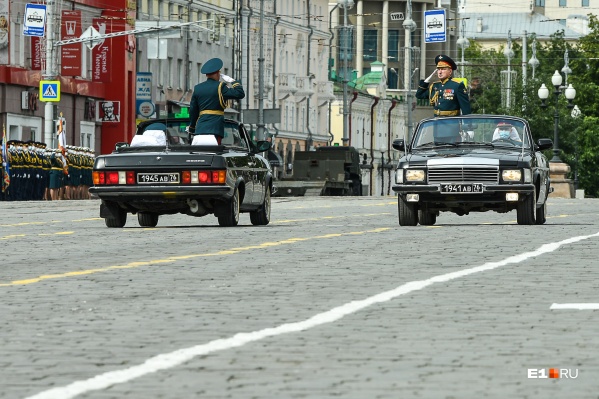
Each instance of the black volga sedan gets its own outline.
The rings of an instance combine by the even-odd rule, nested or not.
[[[459,215],[466,215],[470,212],[493,211],[503,213],[516,210],[518,224],[545,224],[547,212],[546,201],[550,192],[549,163],[541,151],[552,147],[552,139],[540,139],[534,144],[529,124],[525,119],[509,116],[469,115],[465,116],[425,119],[419,122],[411,140],[398,139],[394,141],[393,148],[404,152],[397,165],[394,190],[398,195],[399,224],[403,226],[434,225],[441,212],[452,212]]]
[[[93,171],[94,186],[89,191],[101,199],[100,214],[108,227],[124,227],[129,213],[136,214],[140,225],[146,227],[156,227],[160,215],[181,213],[192,216],[216,215],[220,226],[234,226],[238,224],[240,213],[246,212],[250,214],[251,223],[255,225],[266,225],[270,222],[272,179],[272,173],[269,162],[259,154],[270,149],[270,141],[253,142],[242,124],[233,120],[225,120],[225,137],[219,146],[213,136],[189,137],[185,130],[189,123],[188,119],[161,119],[141,122],[131,143],[118,143],[113,153],[96,157]]]

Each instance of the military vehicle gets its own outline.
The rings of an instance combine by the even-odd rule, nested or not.
[[[276,191],[272,196],[302,196],[306,195],[325,196],[362,196],[362,189],[360,163],[360,154],[354,147],[322,146],[313,151],[296,151],[292,167],[293,176],[275,181]]]

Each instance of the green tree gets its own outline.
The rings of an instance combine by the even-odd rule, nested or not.
[[[512,81],[512,103],[509,109],[502,107],[502,92],[504,96],[506,88],[502,86],[501,71],[507,69],[507,58],[503,55],[503,50],[485,49],[474,41],[466,51],[465,58],[473,65],[470,69],[471,101],[474,113],[501,114],[520,116],[528,120],[535,140],[543,137],[554,139],[554,115],[556,99],[551,81],[552,76],[556,70],[560,73],[564,65],[564,53],[568,50],[569,66],[572,71],[567,82],[576,88],[577,94],[573,103],[578,105],[582,115],[576,119],[571,116],[571,106],[563,94],[559,94],[557,109],[559,116],[558,134],[560,154],[560,159],[570,165],[572,171],[569,177],[573,179],[576,172],[580,188],[584,188],[588,195],[599,196],[599,175],[595,176],[595,170],[599,169],[599,87],[599,21],[595,15],[589,15],[589,33],[577,43],[572,43],[565,40],[563,31],[556,32],[549,41],[537,46],[537,54],[540,64],[536,69],[534,79],[529,68],[526,82],[522,81],[520,62],[522,62],[522,46],[517,42],[513,43],[514,58],[512,60],[512,70],[517,72],[519,76]],[[544,82],[550,93],[546,103],[546,107],[542,107],[538,95],[538,90]],[[548,150],[544,153],[550,160],[553,156],[553,150]],[[534,40],[534,34],[526,38],[529,44]]]

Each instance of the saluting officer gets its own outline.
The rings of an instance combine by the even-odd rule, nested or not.
[[[451,58],[446,55],[438,55],[435,59],[435,63],[437,68],[429,77],[419,82],[419,86],[416,93],[416,97],[420,99],[428,99],[433,107],[435,116],[456,116],[461,114],[466,115],[471,113],[471,107],[466,87],[462,81],[452,77],[453,71],[457,69],[457,65]],[[431,84],[430,82],[436,73],[439,81]]]
[[[220,145],[224,136],[224,111],[227,106],[227,100],[234,99],[242,99],[246,96],[244,90],[240,82],[226,75],[219,73],[223,65],[223,61],[218,58],[212,58],[202,66],[201,73],[207,75],[207,80],[195,86],[192,95],[190,105],[190,120],[189,133],[192,135],[214,135],[219,145]],[[218,81],[222,78],[224,82]]]

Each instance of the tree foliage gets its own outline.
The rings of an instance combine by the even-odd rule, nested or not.
[[[498,114],[520,116],[529,120],[535,141],[543,137],[554,139],[554,125],[556,108],[559,116],[558,135],[558,145],[561,160],[571,166],[571,179],[578,178],[580,188],[584,188],[587,195],[599,197],[599,174],[593,172],[599,168],[599,94],[599,22],[596,16],[589,15],[589,33],[576,43],[565,41],[563,31],[556,32],[546,43],[536,43],[536,56],[540,63],[534,71],[528,64],[531,54],[531,45],[535,39],[534,34],[527,37],[527,59],[523,60],[522,41],[511,42],[514,56],[511,60],[510,70],[517,72],[516,78],[512,80],[510,90],[512,95],[509,108],[505,104],[506,89],[505,78],[502,87],[502,71],[508,70],[508,60],[504,53],[504,49],[485,49],[474,41],[465,52],[465,59],[471,64],[468,75],[471,86],[471,101],[473,113]],[[582,112],[578,118],[571,117],[571,108],[562,92],[556,95],[550,79],[555,71],[562,72],[563,84],[572,84],[577,92],[574,102]],[[538,97],[538,90],[544,82],[550,93],[544,108]],[[572,72],[566,77],[562,70],[565,64],[564,56],[567,49],[569,61],[568,65]],[[527,64],[527,77],[523,80],[522,62]],[[551,149],[544,154],[550,159],[554,156]]]

